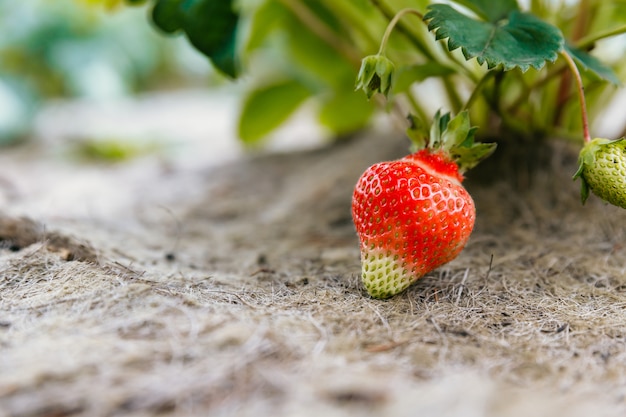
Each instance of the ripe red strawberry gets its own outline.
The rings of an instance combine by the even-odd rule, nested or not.
[[[352,215],[360,241],[363,283],[371,296],[377,298],[388,298],[402,291],[425,274],[455,258],[465,246],[473,229],[475,217],[475,208],[472,198],[462,185],[462,172],[472,167],[495,150],[495,144],[474,144],[473,139],[474,128],[470,128],[468,115],[465,111],[450,121],[449,114],[441,116],[436,114],[427,144],[425,137],[415,137],[415,132],[410,132],[413,139],[417,139],[419,150],[399,160],[375,164],[365,171],[355,187],[352,202]]]

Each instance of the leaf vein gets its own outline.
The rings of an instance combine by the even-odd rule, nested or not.
[[[484,47],[480,53],[480,56],[483,57],[485,56],[487,51],[491,46],[494,38],[498,29],[495,25],[491,31],[489,36]]]

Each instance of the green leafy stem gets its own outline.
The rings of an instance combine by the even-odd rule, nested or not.
[[[583,50],[599,40],[625,32],[626,27],[620,27],[583,38],[574,46],[566,42],[560,30],[529,13],[522,12],[515,0],[508,0],[495,3],[485,0],[455,0],[460,4],[470,9],[478,18],[467,15],[447,4],[431,4],[426,15],[415,9],[402,9],[392,17],[383,36],[377,56],[384,56],[391,33],[403,16],[413,14],[419,17],[435,35],[436,40],[446,40],[448,52],[460,49],[466,60],[475,58],[479,64],[486,63],[488,70],[481,78],[474,82],[474,89],[461,110],[469,109],[481,97],[485,97],[492,110],[501,117],[504,123],[517,124],[511,116],[530,94],[568,67],[574,76],[580,107],[584,141],[588,142],[590,137],[583,82],[579,68],[603,80],[619,85],[619,80],[611,69]],[[531,67],[540,70],[549,62],[555,62],[559,55],[564,58],[566,66],[553,70],[544,78],[522,90],[518,98],[503,110],[497,96],[506,72],[517,69],[524,73]],[[373,72],[376,79],[385,78],[385,88],[382,93],[388,95],[391,74]],[[356,85],[363,88],[370,97],[369,87],[380,87],[375,83],[370,85],[361,82]],[[485,89],[493,79],[493,84],[491,97],[485,95]],[[384,67],[393,69],[390,63],[386,63]],[[419,43],[419,50],[426,49]],[[425,114],[421,109],[419,115]]]
[[[391,20],[386,29],[380,44],[378,55],[383,55],[387,46],[389,38],[392,32],[402,17],[408,14],[413,14],[420,18],[420,20],[424,20],[424,15],[420,12],[414,9],[406,8],[399,11]]]
[[[299,24],[327,48],[318,48],[306,57],[300,54],[301,64],[309,67],[324,50],[332,50],[351,68],[358,67],[364,52],[378,48],[378,55],[388,57],[393,66],[394,78],[389,83],[376,71],[365,74],[374,76],[360,87],[384,89],[378,92],[404,97],[404,101],[393,100],[391,105],[377,96],[375,100],[405,119],[403,105],[408,105],[412,113],[425,121],[429,119],[429,97],[421,97],[412,86],[428,78],[440,79],[452,111],[457,113],[465,109],[474,109],[472,115],[483,120],[477,124],[485,125],[494,113],[502,122],[503,129],[535,135],[539,129],[557,131],[566,104],[574,98],[571,86],[575,85],[581,108],[584,104],[582,81],[588,82],[587,93],[604,82],[619,84],[619,79],[611,69],[589,53],[597,42],[626,32],[626,25],[604,25],[609,29],[585,35],[595,17],[597,6],[591,7],[589,1],[581,1],[574,21],[564,25],[569,31],[568,42],[557,25],[565,19],[552,13],[542,0],[532,0],[529,11],[522,11],[516,0],[453,0],[447,4],[435,3],[428,5],[425,10],[405,9],[396,12],[395,4],[406,4],[389,0],[278,0],[255,2],[240,2],[236,0],[147,0],[155,25],[167,34],[184,34],[194,46],[211,60],[216,68],[231,78],[238,78],[244,71],[245,60],[239,43],[242,30],[243,4],[259,13],[267,8],[266,23],[281,8],[291,14],[280,23],[290,36],[297,35],[288,53],[292,58],[297,43],[306,38],[295,31]],[[277,106],[271,117],[254,116],[256,120],[263,120],[263,130],[242,122],[245,137],[256,140],[273,129],[304,101],[315,94],[329,94],[315,85],[317,81],[292,71],[272,85],[261,85],[244,107],[243,116],[251,114],[247,109],[268,108],[274,97],[290,97],[288,105]],[[345,75],[345,66],[337,74],[337,81],[321,64],[318,73],[333,90],[335,100],[328,100],[323,117],[333,118],[333,109],[346,108],[345,88],[339,87],[339,78]],[[586,113],[582,118],[583,136],[588,137],[588,124]],[[344,130],[357,125],[367,117],[356,117]],[[486,65],[486,69],[470,64],[470,60]],[[335,117],[334,123],[342,124],[345,119]],[[541,20],[548,15],[554,24]],[[298,44],[299,51],[311,44]],[[378,68],[383,74],[389,63]],[[469,97],[464,96],[465,87],[469,87]],[[126,0],[128,4],[141,3],[135,0]],[[259,45],[264,36],[259,36],[255,43]],[[412,14],[416,19],[403,19]],[[558,91],[555,98],[555,83]]]

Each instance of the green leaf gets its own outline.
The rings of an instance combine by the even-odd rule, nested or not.
[[[336,134],[343,135],[351,133],[364,127],[368,122],[376,107],[374,103],[363,99],[362,95],[351,90],[349,91],[337,91],[328,99],[323,102],[319,114],[320,123],[328,128]]]
[[[593,56],[582,50],[577,48],[567,42],[565,45],[565,49],[568,54],[573,57],[576,62],[583,70],[615,85],[621,85],[620,80],[612,69],[604,64]]]
[[[525,72],[531,66],[537,69],[542,68],[547,61],[556,61],[559,52],[563,49],[564,39],[559,29],[549,24],[544,22],[532,15],[514,10],[504,19],[494,22],[479,21],[461,13],[448,5],[440,4],[433,4],[428,7],[429,11],[424,17],[428,24],[429,30],[434,31],[437,39],[448,39],[448,47],[450,51],[460,48],[467,60],[476,58],[479,64],[487,63],[488,69],[500,65],[506,70],[518,68]]]
[[[450,152],[451,157],[456,161],[459,168],[459,172],[463,173],[473,168],[496,151],[497,143],[475,143],[468,147],[465,146],[453,148]]]
[[[447,129],[448,124],[450,120],[450,113],[441,114],[441,110],[439,108],[433,118],[430,130],[430,136],[429,140],[428,147],[433,148],[437,148],[441,146],[441,136],[443,132]]]
[[[243,105],[242,112],[239,119],[238,130],[239,137],[248,145],[257,142],[285,121],[311,94],[310,90],[297,80],[290,79],[277,82],[253,91],[247,97]]]
[[[296,72],[305,77],[312,83],[317,83],[317,87],[328,86],[337,89],[341,89],[345,87],[346,82],[352,84],[354,80],[355,72],[353,64],[333,46],[329,44],[303,25],[295,15],[289,14],[287,19],[283,22],[285,33],[285,46],[281,52],[288,54],[288,58],[294,65]]]
[[[289,17],[288,12],[281,3],[273,1],[266,1],[253,12],[250,17],[250,22],[248,31],[244,45],[244,53],[248,54],[253,51],[261,47],[271,33],[280,28],[283,21]]]
[[[467,138],[471,128],[469,116],[469,112],[465,111],[460,113],[455,117],[451,119],[442,133],[441,138],[443,148],[447,150],[457,146],[460,146]]]
[[[585,178],[581,178],[581,202],[584,206],[589,196],[590,191],[588,183],[583,179]]]
[[[152,18],[154,23],[165,32],[171,34],[182,30],[187,36],[191,44],[206,56],[210,58],[215,67],[227,75],[234,78],[238,75],[236,60],[236,35],[239,18],[238,14],[234,12],[233,7],[234,0],[157,0],[152,11]]]
[[[172,34],[182,29],[184,25],[184,16],[181,9],[182,0],[158,0],[152,10],[152,20],[161,30],[169,34]]]
[[[516,0],[452,0],[457,3],[466,7],[485,20],[491,22],[496,22],[507,17],[512,11],[519,11],[519,6]]]

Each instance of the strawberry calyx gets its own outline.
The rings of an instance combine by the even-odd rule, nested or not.
[[[612,180],[617,180],[617,178],[623,178],[624,173],[619,170],[624,164],[619,162],[622,152],[617,150],[617,148],[626,148],[626,138],[622,138],[614,140],[602,138],[596,138],[586,143],[581,150],[578,159],[579,165],[578,169],[574,175],[573,180],[580,178],[581,182],[581,201],[584,205],[589,196],[591,190],[601,198],[615,205],[626,208],[623,199],[623,190],[616,184],[611,184]],[[606,161],[598,161],[599,155],[615,155],[615,152],[620,155],[610,159],[610,163],[607,165]],[[604,171],[610,172],[604,174],[600,180],[598,180],[598,173]],[[623,180],[619,179],[620,185]],[[615,171],[620,171],[619,174]]]
[[[580,178],[581,182],[581,201],[584,206],[590,194],[590,188],[583,174],[585,168],[590,167],[595,165],[596,155],[603,145],[605,145],[611,142],[609,139],[595,138],[589,142],[581,149],[578,160],[579,164],[578,169],[574,175],[573,180]]]
[[[439,168],[443,168],[444,173],[450,169],[443,166],[447,163],[454,163],[462,180],[463,173],[477,165],[495,151],[497,143],[476,143],[474,140],[476,128],[471,126],[468,111],[463,111],[452,118],[450,113],[436,112],[429,130],[415,116],[409,115],[410,126],[407,130],[407,136],[412,140],[412,153],[424,150],[432,155],[428,160],[432,160]]]

